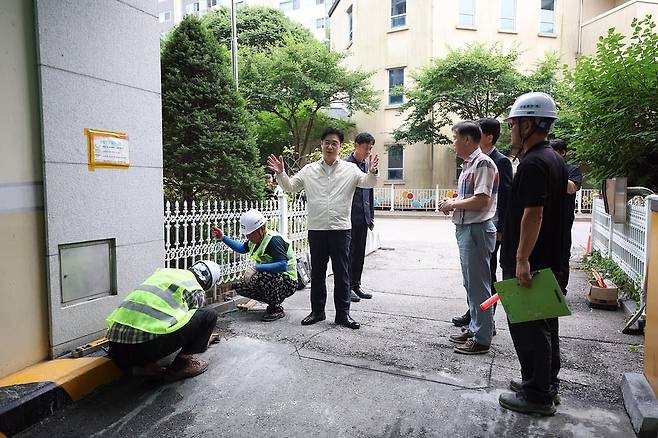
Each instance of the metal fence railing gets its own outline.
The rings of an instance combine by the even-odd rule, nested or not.
[[[187,203],[165,201],[164,222],[165,267],[186,269],[195,261],[201,259],[213,260],[223,268],[218,286],[206,296],[209,302],[224,301],[222,287],[239,279],[248,265],[247,256],[236,253],[213,237],[212,228],[218,225],[228,237],[240,239],[239,228],[239,217],[253,207],[261,211],[267,220],[268,227],[289,237],[298,256],[306,256],[308,252],[306,203],[298,198],[290,201],[286,195],[281,195],[277,199],[255,202],[213,200]]]
[[[604,202],[600,199],[594,199],[592,217],[592,248],[613,259],[625,273],[644,290],[646,277],[646,269],[648,265],[648,256],[647,245],[649,213],[648,208],[648,202],[644,205],[628,205],[626,221],[622,224],[613,223],[611,216],[605,212]]]
[[[374,206],[378,209],[394,211],[396,210],[405,211],[411,210],[420,211],[438,211],[437,199],[440,201],[445,198],[456,196],[457,188],[441,188],[437,186],[433,188],[416,189],[398,188],[393,184],[389,187],[378,187],[374,189]],[[598,195],[598,190],[588,189],[581,189],[576,194],[576,212],[580,214],[592,212],[592,202]]]

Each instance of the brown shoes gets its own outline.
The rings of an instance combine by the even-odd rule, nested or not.
[[[453,348],[455,353],[471,355],[484,354],[489,353],[489,346],[482,345],[478,343],[473,339],[469,339],[462,345],[458,345]]]
[[[208,363],[191,356],[186,356],[184,357],[178,356],[166,370],[164,378],[168,381],[175,381],[196,376],[206,371],[208,367]]]

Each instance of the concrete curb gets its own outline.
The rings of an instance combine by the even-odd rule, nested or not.
[[[4,378],[0,380],[0,434],[11,436],[50,415],[56,410],[73,401],[80,399],[98,387],[116,380],[121,376],[121,371],[106,357],[90,357],[75,359],[57,359],[39,363]]]
[[[118,380],[122,374],[119,368],[107,357],[85,357],[75,359],[69,358],[55,359],[34,365],[4,378],[0,379],[0,438],[10,437],[37,423],[73,401],[79,400],[99,387]],[[218,303],[209,306],[221,314],[237,309],[237,304],[248,302],[247,298],[239,297],[226,302]]]
[[[623,375],[622,386],[622,390],[624,405],[629,415],[633,427],[638,437],[643,438],[655,437],[658,436],[658,400],[654,394],[651,387],[643,374],[635,373],[627,373]]]

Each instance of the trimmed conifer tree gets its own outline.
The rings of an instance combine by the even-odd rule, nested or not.
[[[216,197],[229,200],[238,199],[261,199],[263,192],[263,170],[258,161],[258,151],[249,128],[249,120],[243,101],[236,91],[230,72],[230,63],[228,54],[207,31],[196,17],[186,17],[167,37],[163,44],[161,54],[164,172],[165,192],[170,196],[190,201]]]

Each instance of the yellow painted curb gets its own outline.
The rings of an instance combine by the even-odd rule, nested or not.
[[[43,362],[32,366],[6,377],[0,380],[0,387],[22,384],[42,382],[52,382],[61,387],[68,393],[72,400],[77,400],[92,391],[99,386],[109,383],[119,378],[121,372],[112,361],[104,357],[95,357],[93,358],[59,359]]]

